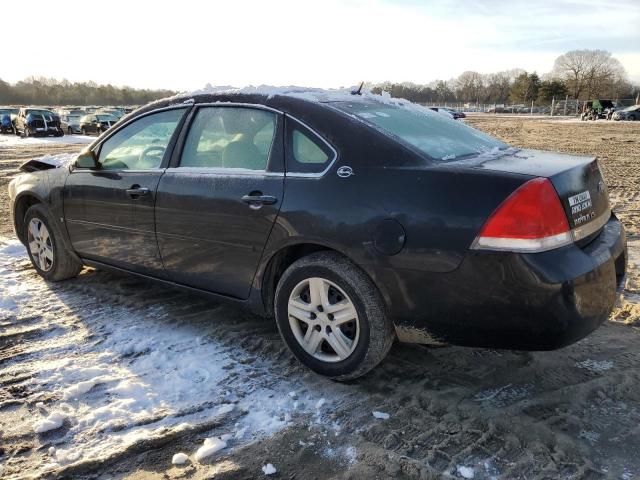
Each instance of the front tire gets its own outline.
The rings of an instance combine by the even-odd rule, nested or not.
[[[395,338],[394,326],[388,317],[382,297],[370,278],[359,268],[349,260],[334,252],[319,252],[297,260],[283,274],[278,284],[275,295],[275,311],[278,328],[286,344],[299,361],[317,373],[341,381],[352,380],[365,374],[381,362],[389,352]]]
[[[29,208],[25,216],[23,237],[26,241],[27,252],[32,263],[39,275],[50,281],[60,281],[77,276],[82,268],[82,263],[75,253],[67,249],[62,239],[62,233],[57,223],[53,221],[47,209],[41,204],[36,204]]]

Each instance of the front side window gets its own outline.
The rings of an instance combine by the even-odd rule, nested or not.
[[[154,169],[160,167],[166,149],[178,124],[184,113],[185,109],[174,109],[145,116],[120,130],[102,144],[99,155],[99,160],[102,169],[112,170],[147,169]]]
[[[239,107],[204,107],[199,109],[190,129],[183,149],[180,167],[220,168],[245,169],[257,171],[262,171],[266,170],[270,153],[276,130],[277,117],[275,113],[259,109]]]
[[[385,104],[377,101],[368,102],[333,102],[334,107],[350,115],[358,117],[363,122],[396,138],[411,145],[432,159],[442,161],[450,160],[495,149],[506,149],[507,145],[500,141],[464,124],[445,117],[428,109],[413,105],[406,106]]]

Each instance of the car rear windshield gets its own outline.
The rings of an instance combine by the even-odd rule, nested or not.
[[[411,145],[434,160],[441,161],[451,160],[496,149],[507,149],[506,144],[460,122],[426,108],[415,105],[394,105],[378,102],[360,102],[333,102],[332,106],[348,114],[356,116],[369,125]]]
[[[110,115],[96,115],[97,119],[100,121],[115,121],[117,120],[114,116]]]

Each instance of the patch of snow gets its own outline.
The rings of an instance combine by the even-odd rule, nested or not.
[[[593,431],[580,430],[579,437],[588,441],[592,444],[594,444],[598,442],[600,437],[600,433]]]
[[[30,378],[23,384],[37,401],[47,391],[47,405],[34,403],[33,416],[25,418],[15,427],[42,433],[68,424],[65,434],[56,444],[55,460],[33,464],[33,477],[74,464],[108,459],[137,444],[156,439],[190,432],[218,417],[229,433],[203,447],[200,456],[228,443],[235,448],[276,433],[294,422],[319,424],[321,428],[332,428],[332,419],[319,414],[329,395],[332,403],[339,405],[351,392],[328,381],[318,382],[278,376],[278,365],[268,358],[256,358],[253,351],[218,337],[217,329],[224,328],[227,312],[221,307],[206,306],[199,311],[185,298],[148,301],[139,296],[120,296],[125,285],[116,279],[104,285],[90,275],[81,275],[70,289],[48,284],[23,267],[28,261],[25,249],[19,242],[0,237],[0,299],[10,310],[10,329],[19,329],[22,317],[29,319],[29,329],[36,325],[43,332],[35,340],[22,345],[25,356],[7,360],[0,365],[0,376],[27,374]],[[217,328],[211,328],[211,316],[222,315]],[[288,393],[297,391],[295,401]],[[190,314],[182,315],[188,306]]]
[[[595,373],[600,373],[609,370],[614,367],[614,362],[607,360],[598,361],[590,359],[577,363],[576,365],[581,368],[586,369]]]
[[[12,148],[17,146],[32,145],[61,144],[90,144],[97,138],[95,137],[76,135],[65,135],[61,137],[33,137],[23,138],[19,136],[11,135],[0,135],[0,148]]]
[[[185,464],[188,460],[188,456],[184,453],[180,452],[181,453],[174,454],[172,458],[172,464],[175,465],[181,465]]]
[[[234,404],[223,404],[217,409],[216,414],[219,415],[223,415],[229,413],[234,410],[235,407]]]
[[[373,411],[372,414],[376,419],[379,419],[386,420],[390,418],[390,415],[387,413],[377,411]]]
[[[457,466],[457,471],[459,475],[466,479],[473,479],[475,475],[474,469],[472,467],[462,466]]]
[[[43,156],[35,159],[40,162],[55,166],[57,168],[71,164],[78,156],[78,153],[63,153],[54,155],[48,154]]]
[[[63,392],[63,399],[67,400],[76,398],[86,393],[90,390],[95,386],[96,382],[95,380],[86,381],[80,382],[67,388]]]
[[[275,467],[270,463],[268,463],[262,467],[262,470],[265,475],[272,475],[276,473],[277,471]]]
[[[66,415],[60,412],[52,412],[49,416],[41,420],[34,425],[34,431],[37,433],[44,433],[61,427],[67,417]]]
[[[220,438],[214,437],[205,439],[204,444],[196,451],[195,456],[195,460],[199,461],[227,447],[227,443]]]

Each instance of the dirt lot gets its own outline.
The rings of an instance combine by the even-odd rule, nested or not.
[[[47,285],[30,268],[23,249],[9,238],[6,185],[19,163],[34,156],[78,150],[80,145],[30,145],[0,149],[0,477],[149,478],[260,478],[267,462],[276,466],[275,478],[319,479],[408,478],[640,478],[640,279],[636,264],[640,263],[640,123],[583,123],[477,116],[467,122],[517,146],[599,155],[615,208],[628,230],[631,267],[627,289],[609,321],[585,340],[556,352],[528,353],[452,347],[433,348],[397,344],[386,361],[366,377],[348,385],[333,383],[301,369],[283,345],[273,323],[206,299],[105,272],[87,270],[75,280]],[[206,438],[217,438],[228,446],[197,462],[194,455]],[[184,467],[171,466],[172,455],[183,451],[190,457]],[[59,419],[61,426],[40,434],[33,428]],[[374,418],[373,411],[387,413],[388,419]]]

